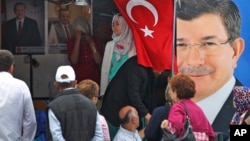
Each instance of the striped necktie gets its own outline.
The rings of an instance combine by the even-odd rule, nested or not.
[[[70,38],[70,34],[67,26],[64,26],[67,38],[68,41]]]

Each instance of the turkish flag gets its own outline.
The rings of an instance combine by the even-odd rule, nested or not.
[[[132,30],[135,42],[138,59],[138,63],[142,65],[147,67],[151,67],[157,71],[168,70],[172,70],[172,59],[174,59],[174,69],[177,70],[176,59],[172,55],[173,41],[173,25],[174,9],[174,5],[173,0],[114,0],[115,3],[118,9],[125,19]]]

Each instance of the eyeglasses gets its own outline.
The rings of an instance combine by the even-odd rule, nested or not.
[[[217,40],[211,40],[199,43],[192,44],[182,43],[177,43],[176,46],[177,51],[178,55],[185,55],[189,54],[192,46],[197,46],[197,48],[199,52],[200,53],[204,55],[212,55],[216,54],[217,50],[219,49],[220,45],[224,45],[232,41],[232,39],[230,38],[224,42],[220,42]]]

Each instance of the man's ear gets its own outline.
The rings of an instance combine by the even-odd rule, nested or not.
[[[72,83],[73,87],[76,88],[77,86],[77,80],[74,80]]]
[[[59,87],[57,82],[55,82],[57,81],[53,82],[53,84],[57,91],[59,91]]]
[[[132,117],[131,120],[131,121],[134,125],[135,123],[136,125],[137,119],[136,117]]]
[[[12,74],[13,74],[14,70],[14,64],[12,64],[9,69],[8,72]]]
[[[237,67],[237,63],[241,55],[244,51],[245,46],[244,39],[242,38],[239,38],[235,39],[235,40],[233,44],[234,55],[233,56],[234,63],[233,67],[236,68]]]

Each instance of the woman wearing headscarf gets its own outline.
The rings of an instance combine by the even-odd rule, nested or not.
[[[233,104],[236,109],[236,111],[233,117],[232,118],[231,125],[245,125],[248,123],[245,121],[248,116],[249,118],[250,112],[250,88],[243,86],[235,86],[233,90],[234,95],[233,100]]]
[[[101,42],[101,41],[96,38],[91,36],[91,32],[89,23],[84,17],[80,16],[74,22],[73,26],[75,33],[75,37],[69,40],[67,44],[68,54],[68,58],[70,62],[70,63],[74,70],[76,74],[76,78],[78,82],[79,82],[85,79],[90,79],[94,81],[99,84],[100,84],[100,67],[102,60],[103,50],[103,46]]]
[[[112,28],[113,32],[112,36],[112,40],[107,43],[105,47],[104,56],[102,64],[101,74],[100,95],[104,95],[107,85],[116,74],[120,67],[131,57],[135,55],[136,55],[135,44],[134,46],[133,36],[131,31],[124,18],[120,15],[114,15],[112,21]]]

